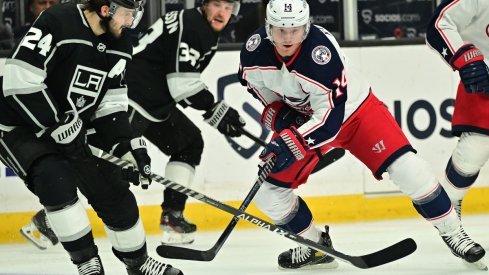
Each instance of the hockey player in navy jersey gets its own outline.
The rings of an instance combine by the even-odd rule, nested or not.
[[[77,189],[84,195],[103,222],[115,256],[125,264],[128,274],[145,275],[156,274],[177,275],[182,271],[155,260],[147,254],[144,228],[139,217],[138,208],[126,178],[147,188],[150,182],[150,160],[143,140],[133,135],[127,114],[128,103],[124,72],[127,62],[131,59],[132,47],[123,30],[137,25],[143,11],[138,0],[90,0],[82,5],[69,4],[53,6],[42,13],[34,23],[18,46],[5,62],[4,75],[0,80],[2,91],[0,95],[0,160],[14,171],[25,183],[29,190],[35,194],[44,208],[45,217],[80,274],[104,274],[104,269],[93,238],[90,224],[84,207],[77,196]],[[98,136],[97,140],[101,147],[111,148],[111,153],[132,162],[137,171],[123,170],[110,163],[92,156],[87,143],[86,131],[94,127]]]
[[[442,183],[450,197],[460,218],[461,218],[462,200],[467,190],[473,185],[477,178],[480,170],[489,158],[489,71],[488,67],[489,45],[489,1],[479,0],[461,0],[455,1],[451,0],[442,2],[436,9],[427,29],[426,41],[429,47],[435,50],[451,69],[458,72],[461,81],[458,86],[452,120],[452,134],[460,138],[447,164],[445,171],[445,176]]]
[[[165,177],[186,186],[192,184],[196,166],[200,164],[204,143],[200,130],[175,104],[203,111],[204,120],[219,130],[222,134],[232,137],[241,136],[239,129],[245,124],[237,112],[223,101],[217,101],[201,79],[201,73],[208,65],[217,50],[220,32],[226,27],[232,15],[237,15],[239,8],[239,1],[231,0],[205,0],[200,7],[169,12],[165,14],[154,23],[140,39],[134,49],[134,57],[128,68],[126,76],[128,83],[130,106],[129,113],[133,129],[157,146],[161,152],[171,157],[165,168]],[[167,187],[164,191],[160,227],[163,231],[162,243],[193,243],[196,225],[184,218],[183,214],[187,196]]]
[[[271,0],[266,9],[266,24],[251,35],[241,51],[238,77],[247,90],[264,105],[261,121],[268,128],[275,132],[272,139],[260,155],[261,160],[276,157],[276,163],[254,200],[259,209],[277,224],[306,238],[328,245],[332,245],[327,230],[323,233],[315,227],[312,215],[306,203],[294,193],[293,189],[306,182],[317,160],[315,149],[326,151],[337,146],[346,149],[366,165],[377,179],[381,179],[384,172],[388,172],[391,180],[411,199],[416,210],[436,228],[453,253],[469,262],[477,262],[484,256],[485,250],[465,233],[449,198],[425,161],[420,159],[392,116],[384,105],[374,94],[370,86],[349,63],[334,37],[326,29],[310,24],[308,3],[304,0]],[[331,257],[307,247],[298,247],[279,254],[278,263],[280,268],[290,269],[323,267],[332,268],[338,266]],[[291,109],[298,115],[308,115],[308,120],[299,127],[289,118],[282,115]]]

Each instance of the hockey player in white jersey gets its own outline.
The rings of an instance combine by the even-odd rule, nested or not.
[[[330,245],[328,234],[317,229],[307,204],[293,192],[294,188],[306,182],[311,171],[317,161],[315,149],[326,151],[337,146],[346,149],[366,165],[377,179],[381,179],[384,172],[388,172],[391,180],[410,198],[416,210],[433,225],[454,254],[469,262],[477,262],[484,256],[485,250],[465,233],[449,198],[426,162],[419,157],[388,110],[374,94],[369,84],[349,63],[334,37],[326,29],[310,24],[308,3],[304,0],[271,0],[266,7],[266,25],[253,33],[241,50],[239,76],[241,82],[255,98],[259,99],[265,107],[261,119],[264,125],[275,132],[271,141],[259,156],[263,161],[274,156],[277,162],[253,201],[260,209],[277,224],[308,239]],[[278,261],[279,267],[287,269],[331,267],[337,266],[329,256],[307,247],[298,247],[279,254]],[[283,114],[290,108],[310,117],[303,125],[284,124]]]
[[[467,190],[473,185],[477,178],[480,170],[489,158],[489,58],[489,1],[483,0],[444,0],[436,9],[427,29],[426,41],[429,47],[436,51],[453,71],[458,71],[461,80],[458,86],[452,120],[452,135],[459,137],[458,143],[454,149],[445,169],[445,176],[442,182],[450,197],[460,218],[463,198]],[[449,240],[450,244],[455,240]]]

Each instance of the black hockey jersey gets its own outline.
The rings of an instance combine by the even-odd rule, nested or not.
[[[30,29],[18,46],[6,61],[0,99],[0,130],[8,131],[17,126],[30,126],[37,133],[55,124],[65,111],[76,110],[86,125],[95,119],[119,112],[126,112],[128,107],[127,90],[124,79],[124,73],[127,62],[131,59],[132,47],[129,39],[124,36],[119,39],[115,39],[106,34],[97,36],[92,31],[83,13],[81,5],[69,4],[55,5],[43,12]]]
[[[200,79],[201,73],[208,65],[217,50],[219,34],[214,32],[202,14],[200,8],[195,8],[170,12],[165,14],[154,23],[140,39],[133,52],[133,61],[128,65],[127,76],[130,105],[147,118],[156,121],[162,119],[168,107],[174,104],[207,89],[206,85]]]

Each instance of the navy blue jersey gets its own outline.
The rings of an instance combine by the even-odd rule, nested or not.
[[[286,62],[276,53],[274,46],[268,38],[264,27],[257,30],[244,45],[240,57],[240,69],[237,78],[265,105],[280,100],[301,113],[310,115],[311,119],[298,129],[308,142],[311,147],[315,148],[332,141],[337,134],[342,124],[360,105],[369,93],[369,86],[358,73],[348,66],[346,58],[335,39],[328,31],[321,27],[313,25],[307,37],[292,58]]]

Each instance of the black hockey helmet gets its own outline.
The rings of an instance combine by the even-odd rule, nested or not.
[[[116,13],[117,8],[122,7],[133,10],[133,23],[127,27],[132,29],[136,27],[141,19],[144,11],[142,0],[86,0],[90,10],[94,10],[98,13],[100,12],[100,8],[105,5],[109,7],[109,17],[111,17]]]
[[[237,16],[239,12],[240,8],[240,0],[225,0],[226,2],[234,4],[232,14],[235,16]],[[203,4],[205,4],[209,2],[211,0],[203,0],[202,3]]]

